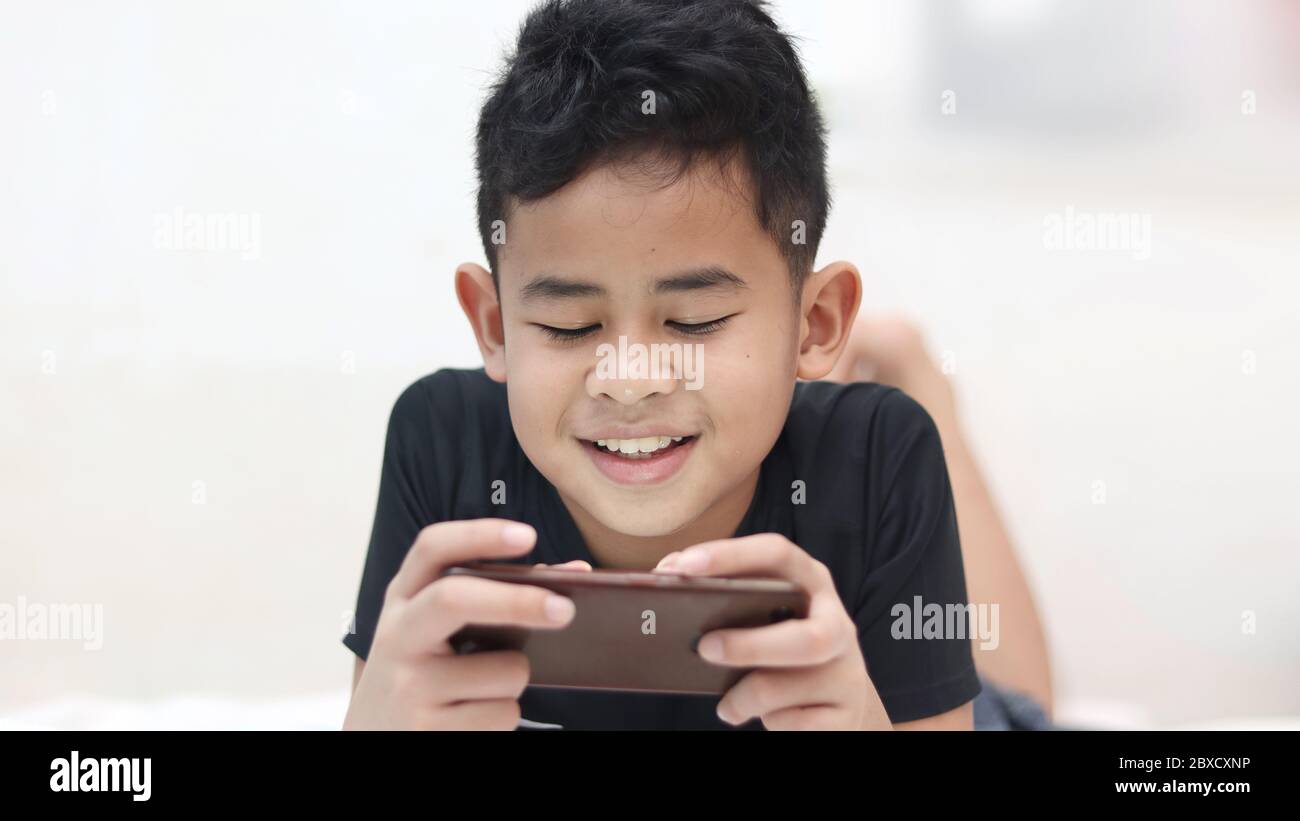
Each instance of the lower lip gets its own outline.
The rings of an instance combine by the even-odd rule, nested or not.
[[[598,469],[608,478],[616,483],[630,485],[645,485],[656,484],[667,480],[679,471],[697,442],[698,436],[678,445],[656,452],[647,459],[627,459],[580,439],[580,445],[586,450]]]

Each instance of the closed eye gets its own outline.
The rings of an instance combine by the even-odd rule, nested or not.
[[[734,314],[703,323],[689,324],[670,321],[667,324],[682,333],[690,335],[706,335],[721,329]]]
[[[551,339],[561,343],[573,343],[597,331],[601,326],[597,324],[578,328],[560,328],[537,323],[533,323]],[[713,333],[722,328],[735,314],[702,323],[682,323],[669,320],[666,324],[678,332],[690,336],[701,336]]]
[[[560,328],[534,323],[540,329],[552,339],[561,342],[575,342],[592,333],[601,326],[595,325],[574,329]]]

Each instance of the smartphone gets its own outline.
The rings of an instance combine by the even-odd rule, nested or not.
[[[506,626],[466,625],[449,639],[457,653],[510,649],[523,651],[530,661],[530,686],[662,693],[723,694],[750,669],[717,665],[704,660],[694,648],[704,633],[717,629],[757,627],[808,615],[809,596],[802,588],[786,580],[759,578],[720,578],[597,569],[585,571],[492,562],[473,562],[448,568],[443,575],[463,575],[545,588],[574,600],[575,618],[563,629],[534,629]]]

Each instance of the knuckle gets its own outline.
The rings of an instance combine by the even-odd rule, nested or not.
[[[764,542],[764,547],[773,557],[780,558],[788,556],[790,550],[793,545],[786,537],[780,534],[768,534]]]
[[[383,598],[385,610],[389,604],[397,599],[398,595],[396,591],[398,578],[395,574],[386,584]]]
[[[428,597],[430,605],[435,611],[450,611],[455,609],[459,604],[461,598],[458,594],[457,578],[452,577],[440,579],[432,583],[428,589]]]
[[[839,627],[839,636],[841,641],[847,642],[853,640],[857,637],[857,626],[847,612],[842,612],[837,619]]]
[[[438,547],[437,530],[438,524],[427,526],[421,530],[412,549],[416,552],[421,560],[432,561],[436,559],[439,551]]]
[[[528,684],[531,674],[531,665],[526,655],[519,651],[511,651],[505,656],[507,680],[521,692]]]
[[[440,527],[443,523],[434,523],[422,527],[418,532],[415,541],[415,547],[421,550],[427,550],[432,548],[436,541],[437,534]]]
[[[828,566],[824,563],[813,559],[815,567],[815,571],[824,583],[833,583],[834,578],[832,573]]]
[[[823,621],[810,620],[807,626],[807,646],[814,655],[820,658],[828,656],[834,649],[836,642],[836,634],[838,630],[827,627]]]
[[[757,714],[765,713],[775,701],[777,695],[776,684],[769,676],[755,675],[752,679],[748,692],[747,700]]]

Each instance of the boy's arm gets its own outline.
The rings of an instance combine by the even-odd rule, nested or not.
[[[868,380],[896,386],[922,404],[934,419],[943,443],[961,536],[961,546],[969,598],[973,601],[999,602],[1001,613],[1001,635],[996,647],[985,649],[980,641],[972,641],[972,652],[981,675],[1034,696],[1049,717],[1052,713],[1053,693],[1051,665],[1045,629],[1033,593],[992,494],[962,430],[952,385],[930,355],[918,326],[899,317],[859,317],[848,347],[828,380],[844,382]]]

